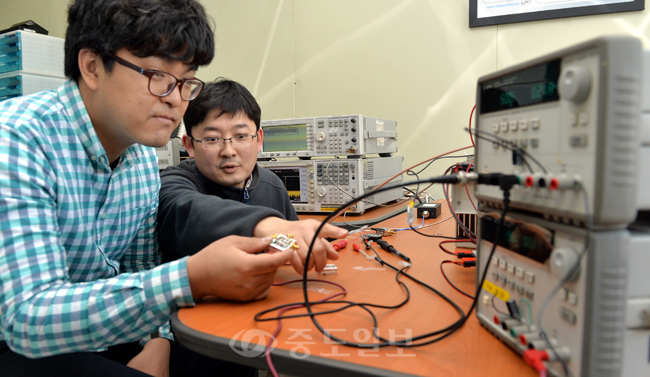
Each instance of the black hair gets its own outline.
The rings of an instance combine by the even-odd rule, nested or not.
[[[156,56],[169,61],[180,61],[188,65],[194,70],[211,62],[214,56],[214,40],[213,21],[206,13],[202,5],[195,0],[74,0],[68,10],[68,24],[65,41],[65,76],[78,82],[80,75],[78,56],[81,49],[88,48],[101,56],[105,69],[110,72],[114,64],[113,54],[123,47],[138,57]]]
[[[256,130],[260,130],[261,114],[261,108],[253,96],[248,89],[239,83],[231,80],[219,77],[214,81],[206,84],[197,98],[189,102],[188,108],[183,118],[187,135],[192,137],[192,128],[202,123],[212,110],[220,111],[218,117],[224,114],[236,115],[240,113],[247,115],[256,125]]]

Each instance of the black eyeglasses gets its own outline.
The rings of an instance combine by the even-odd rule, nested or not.
[[[250,145],[250,141],[252,141],[258,134],[240,134],[229,138],[211,137],[207,137],[203,139],[196,139],[191,137],[193,141],[200,142],[204,149],[210,150],[221,149],[226,143],[226,141],[230,141],[231,145],[236,148],[244,148]]]
[[[180,83],[180,90],[181,98],[188,101],[195,99],[200,93],[205,83],[196,78],[183,79],[179,80],[173,75],[169,73],[161,71],[144,69],[123,59],[113,53],[112,55],[116,62],[126,67],[134,70],[148,77],[149,79],[148,88],[151,94],[160,97],[168,96]]]

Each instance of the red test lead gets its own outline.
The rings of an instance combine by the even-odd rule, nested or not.
[[[347,240],[342,240],[333,245],[334,250],[338,251],[346,247],[348,243]]]

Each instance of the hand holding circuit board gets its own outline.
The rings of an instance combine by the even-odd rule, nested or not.
[[[274,234],[267,250],[267,253],[272,253],[276,251],[283,251],[290,248],[299,249],[299,246],[296,240],[294,239],[292,234],[285,235],[283,234]]]
[[[283,234],[274,234],[267,250],[267,253],[272,253],[276,251],[283,251],[290,248],[295,249],[299,249],[299,246],[296,240],[294,239],[292,234],[285,235]],[[337,268],[335,264],[327,264],[324,269],[325,270],[319,272],[320,275],[337,275]],[[347,244],[347,240],[343,240],[334,245],[334,248],[337,252],[340,248],[344,248]]]

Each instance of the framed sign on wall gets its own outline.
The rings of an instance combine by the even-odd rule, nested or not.
[[[548,19],[619,12],[643,10],[645,0],[470,0],[469,26],[474,27]]]

